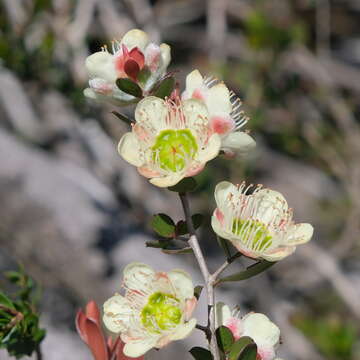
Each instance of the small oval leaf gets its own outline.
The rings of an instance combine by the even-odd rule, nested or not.
[[[220,326],[217,330],[216,328],[216,333],[217,343],[220,349],[225,353],[229,352],[234,342],[234,337],[232,333],[228,327],[224,326]]]
[[[209,350],[199,347],[194,347],[189,351],[195,360],[213,360],[213,358],[211,353]]]
[[[161,236],[170,238],[175,236],[175,224],[173,220],[168,215],[160,213],[161,214],[154,215],[151,221],[151,226],[156,233]]]
[[[254,343],[247,345],[241,352],[237,360],[256,360],[257,358],[257,345]]]
[[[121,90],[126,93],[135,97],[140,98],[142,97],[142,90],[139,85],[130,79],[126,78],[120,78],[116,80],[116,84],[120,90]]]
[[[245,347],[251,344],[255,344],[251,338],[246,336],[242,337],[235,342],[233,344],[231,347],[229,356],[229,360],[238,360],[239,356]]]
[[[173,77],[168,77],[161,81],[161,82],[155,91],[153,95],[163,99],[170,96],[175,86],[175,78]]]

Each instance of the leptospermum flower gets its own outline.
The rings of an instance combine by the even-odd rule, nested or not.
[[[119,78],[129,78],[138,83],[145,92],[151,90],[158,80],[164,76],[171,58],[170,53],[170,47],[164,43],[159,46],[151,42],[147,34],[141,30],[133,29],[126,33],[120,41],[112,41],[112,52],[109,52],[105,45],[102,50],[91,55],[86,60],[86,68],[89,74],[89,88],[85,89],[84,94],[89,98],[101,101],[107,101],[120,106],[139,101],[137,98],[122,91],[117,87],[115,82]]]
[[[172,341],[186,338],[192,331],[196,324],[196,319],[190,319],[197,301],[194,295],[194,288],[190,276],[182,270],[173,270],[167,273],[163,272],[156,272],[147,265],[139,263],[130,263],[124,270],[123,288],[125,289],[125,295],[116,294],[105,302],[103,320],[106,327],[112,332],[120,334],[122,340],[125,344],[124,349],[124,354],[130,357],[137,357],[142,355],[152,348],[161,348]]]
[[[110,337],[106,340],[102,330],[99,310],[95,301],[91,301],[87,304],[84,313],[81,309],[77,312],[76,319],[76,325],[77,331],[81,338],[89,348],[93,356],[93,360],[129,360],[129,358],[123,354],[123,350],[124,344],[119,337],[115,340]],[[144,360],[143,356],[137,358],[137,360]]]
[[[182,99],[197,99],[203,101],[207,106],[209,113],[209,124],[213,132],[218,133],[222,140],[222,144],[221,149],[227,157],[231,158],[237,155],[242,155],[255,147],[255,141],[245,132],[241,131],[244,125],[248,122],[248,118],[241,109],[241,101],[233,92],[228,89],[224,83],[214,78],[210,78],[204,79],[198,70],[194,70],[186,77],[186,88],[182,95]]]
[[[132,131],[124,135],[119,142],[118,149],[120,155],[128,162],[137,167],[140,174],[149,178],[151,183],[160,187],[166,187],[174,185],[185,177],[193,176],[201,171],[207,162],[218,155],[221,143],[220,136],[209,129],[208,111],[205,104],[198,100],[192,99],[182,101],[178,98],[174,100],[163,100],[153,96],[149,96],[140,101],[136,108],[135,113],[136,124],[132,126]]]
[[[231,312],[229,307],[223,303],[216,303],[216,315],[217,327],[222,325],[228,327],[232,333],[235,340],[237,340],[245,336],[252,338],[257,346],[257,360],[273,360],[275,357],[275,351],[280,339],[280,329],[264,315],[260,313],[250,313],[241,318],[238,308]]]
[[[284,197],[278,192],[265,188],[259,185],[255,188],[251,195],[247,193],[251,187],[243,183],[236,186],[227,181],[223,181],[218,184],[215,189],[215,198],[217,206],[212,217],[212,228],[219,236],[230,241],[241,253],[252,258],[259,258],[271,261],[278,261],[289,255],[295,251],[297,245],[305,243],[311,239],[313,232],[313,228],[310,224],[304,223],[295,224],[292,218],[293,214]]]

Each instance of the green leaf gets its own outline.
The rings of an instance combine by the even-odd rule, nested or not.
[[[244,348],[248,346],[248,345],[255,344],[251,338],[244,336],[246,337],[242,337],[235,342],[233,344],[231,347],[229,356],[229,360],[238,360],[240,355],[244,349]]]
[[[203,291],[203,286],[199,285],[197,285],[194,289],[194,295],[198,301],[201,295],[202,289]]]
[[[213,360],[213,358],[211,353],[209,350],[199,347],[194,347],[189,351],[195,360]]]
[[[161,81],[161,82],[154,92],[153,95],[160,98],[165,99],[165,98],[170,96],[175,86],[175,78],[173,77],[168,77]]]
[[[117,85],[119,89],[128,94],[138,98],[141,98],[143,94],[142,91],[141,87],[136,83],[130,79],[128,78],[120,78],[116,80],[116,85]]]
[[[134,124],[134,121],[129,118],[123,114],[120,113],[116,111],[112,111],[112,115],[113,113],[116,117],[124,122],[129,125]]]
[[[263,272],[275,264],[277,263],[275,262],[269,262],[265,260],[263,260],[252,265],[245,270],[226,277],[220,279],[216,282],[216,286],[217,284],[225,282],[238,281],[244,280],[255,276]]]
[[[192,177],[187,177],[183,179],[180,182],[173,186],[167,188],[171,191],[181,193],[191,192],[195,190],[197,186],[197,184],[196,180]]]
[[[15,307],[12,301],[2,292],[0,292],[0,304],[1,304],[11,309],[14,309],[15,311]]]
[[[216,328],[216,333],[217,343],[220,349],[225,353],[229,352],[234,342],[234,337],[232,333],[228,327],[224,326],[220,326],[217,330]]]
[[[186,221],[182,220],[180,220],[176,225],[176,233],[178,236],[188,234],[189,232],[188,228],[187,227]],[[201,214],[195,214],[190,218],[192,218],[192,222],[195,230],[199,228],[203,222],[204,218],[205,217]]]
[[[160,214],[154,215],[151,221],[151,226],[155,232],[161,236],[169,238],[171,238],[175,236],[175,223],[168,215],[161,213]]]
[[[237,360],[256,360],[257,358],[257,345],[254,343],[246,346],[241,352]]]

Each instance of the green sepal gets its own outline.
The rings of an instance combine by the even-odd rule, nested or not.
[[[275,264],[277,263],[275,262],[271,262],[264,260],[262,260],[250,266],[245,270],[226,277],[220,279],[216,281],[216,285],[217,284],[225,282],[239,281],[248,279],[257,275],[263,272]]]
[[[169,97],[174,89],[175,85],[175,81],[176,82],[174,77],[166,77],[168,78],[163,79],[157,87],[153,93],[154,96],[164,99],[167,97]]]
[[[246,347],[250,345],[256,345],[252,339],[249,337],[245,336],[243,337],[242,337],[232,344],[229,355],[229,360],[237,360],[241,359],[240,357]]]
[[[154,215],[150,223],[153,230],[159,235],[163,237],[170,238],[175,237],[175,224],[173,220],[168,215],[161,213],[159,214]]]
[[[195,360],[213,360],[213,358],[211,353],[209,350],[199,347],[194,347],[189,351]]]
[[[216,337],[218,346],[224,353],[228,353],[231,349],[232,346],[234,342],[234,337],[232,333],[228,327],[224,326],[220,326],[220,327],[216,329]]]
[[[176,232],[177,236],[179,236],[184,235],[189,233],[188,227],[187,226],[186,221],[182,220],[180,220],[176,225]],[[202,225],[204,218],[205,217],[201,214],[195,214],[191,216],[192,222],[195,230],[199,228]]]
[[[145,85],[145,84],[151,75],[151,73],[150,69],[146,66],[144,66],[139,72],[137,76],[137,79],[140,84]]]
[[[128,78],[117,78],[116,83],[117,87],[124,92],[137,98],[142,98],[143,94],[141,87],[136,83],[130,79]]]
[[[183,179],[180,182],[173,186],[167,188],[171,191],[181,193],[191,192],[195,190],[197,186],[197,184],[196,180],[192,177],[187,177]]]

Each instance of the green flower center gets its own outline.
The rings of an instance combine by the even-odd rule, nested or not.
[[[179,324],[181,320],[182,316],[182,312],[179,307],[179,300],[171,294],[167,294],[160,292],[156,292],[149,297],[148,302],[142,310],[141,313],[141,321],[143,325],[148,331],[156,333],[173,328]]]
[[[183,129],[181,130],[163,130],[157,137],[155,143],[152,148],[153,154],[152,152],[153,161],[159,163],[160,167],[165,170],[175,172],[183,170],[188,160],[194,158],[198,150],[198,146],[195,138],[189,129]]]
[[[241,242],[245,244],[252,249],[258,251],[262,251],[266,250],[271,246],[272,242],[271,240],[272,238],[269,231],[264,224],[256,220],[245,220],[234,218],[232,226],[232,233],[238,236],[241,236]]]

